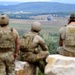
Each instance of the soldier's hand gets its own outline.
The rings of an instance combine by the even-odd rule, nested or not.
[[[18,53],[14,53],[14,59],[16,59],[18,55]]]

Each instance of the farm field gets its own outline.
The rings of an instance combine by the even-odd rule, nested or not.
[[[37,20],[40,21],[42,25],[42,29],[41,33],[45,33],[43,34],[50,33],[58,33],[58,31],[60,28],[61,27],[65,25],[66,23],[67,25],[67,18],[55,18],[50,21],[44,20]],[[19,31],[21,31],[25,32],[29,30],[30,30],[31,26],[31,25],[34,20],[26,20],[14,19],[10,19],[10,21],[9,26],[12,27],[13,27]]]

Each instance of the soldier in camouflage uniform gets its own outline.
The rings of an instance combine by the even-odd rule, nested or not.
[[[21,54],[21,59],[22,61],[26,61],[30,63],[32,63],[37,66],[38,66],[42,73],[44,73],[44,68],[46,63],[45,60],[48,55],[49,54],[48,49],[43,39],[41,39],[43,38],[39,36],[39,33],[41,29],[41,23],[36,21],[37,22],[33,22],[31,26],[31,31],[30,32],[23,34],[26,35],[31,35],[29,36],[34,37],[32,42],[31,43],[30,47],[27,51],[27,49],[22,49],[20,46]],[[43,61],[43,64],[40,62]],[[39,49],[39,47],[40,47],[40,48]],[[41,49],[43,50],[40,50]]]
[[[68,25],[64,26],[65,27],[60,28],[59,33],[59,46],[61,47],[58,47],[57,52],[57,53],[62,55],[75,57],[75,14],[71,14],[70,18],[69,19]]]
[[[19,48],[19,37],[18,33],[14,28],[8,27],[9,21],[9,19],[7,15],[3,14],[1,15],[0,16],[0,75],[15,75],[15,68],[14,61],[14,57],[17,57]]]

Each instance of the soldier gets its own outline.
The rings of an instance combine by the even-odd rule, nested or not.
[[[17,57],[20,44],[19,46],[19,37],[18,33],[15,29],[8,26],[9,22],[9,19],[7,15],[3,14],[1,15],[0,16],[0,75],[15,75],[15,70],[14,59]]]
[[[23,40],[22,38],[21,43],[20,49],[21,51],[21,59],[22,61],[26,61],[30,63],[32,63],[37,66],[38,66],[42,73],[44,73],[44,69],[46,62],[45,64],[45,60],[48,54],[49,54],[48,49],[43,39],[41,39],[43,38],[39,36],[39,32],[41,31],[41,23],[36,21],[32,23],[31,27],[31,31],[27,33],[24,34],[23,37],[25,40]],[[30,39],[28,43],[29,44],[25,44],[28,42],[26,40],[28,40],[27,36],[28,37],[29,35]],[[41,62],[43,59],[43,65]],[[24,47],[22,46],[25,45]],[[39,47],[40,45],[40,49]],[[30,40],[31,40],[31,41],[30,42]],[[25,48],[25,46],[26,46],[26,47]],[[41,49],[43,50],[40,50]]]
[[[66,56],[70,56],[75,57],[75,14],[71,14],[71,15],[68,21],[68,25],[64,26],[65,27],[60,28],[59,33],[59,46],[61,47],[58,47],[57,52],[59,54]]]

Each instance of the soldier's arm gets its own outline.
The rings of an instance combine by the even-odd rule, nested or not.
[[[63,46],[63,41],[60,35],[59,37],[59,46]]]
[[[59,46],[63,46],[63,40],[65,36],[65,32],[63,31],[65,31],[65,27],[61,27],[63,28],[60,28],[59,33]]]
[[[40,38],[39,43],[39,44],[43,51],[47,51],[48,49],[47,45],[46,45],[44,40],[40,37],[39,40]]]
[[[14,32],[15,42],[15,48],[14,57],[16,58],[18,54],[20,46],[20,42],[18,33],[14,28]]]
[[[20,46],[20,44],[19,37],[16,37],[15,43],[16,47],[15,48],[15,53],[18,53]]]

